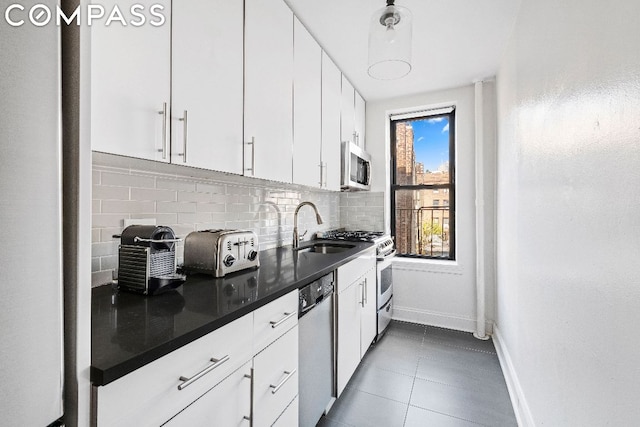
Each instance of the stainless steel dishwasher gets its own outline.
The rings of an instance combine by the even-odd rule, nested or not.
[[[333,317],[334,272],[324,276],[299,290],[299,405],[299,427],[314,427],[335,398],[334,375],[334,328]]]

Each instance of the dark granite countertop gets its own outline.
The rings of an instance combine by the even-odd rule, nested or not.
[[[176,290],[150,297],[120,291],[111,286],[103,286],[92,289],[92,360],[90,377],[93,385],[105,385],[211,332],[296,289],[306,285],[353,259],[374,244],[362,242],[344,242],[355,246],[341,253],[323,254],[292,250],[291,245],[259,252],[260,267],[230,274],[223,278],[215,278],[205,275],[190,275],[185,284]],[[302,243],[303,247],[323,240]]]

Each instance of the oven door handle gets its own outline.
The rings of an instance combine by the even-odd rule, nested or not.
[[[394,257],[397,251],[395,249],[393,250],[387,254],[382,256],[376,257],[376,259],[378,262],[387,260]]]

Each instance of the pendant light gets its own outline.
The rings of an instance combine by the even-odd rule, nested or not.
[[[412,20],[411,12],[407,8],[395,6],[395,0],[387,0],[385,7],[375,12],[371,20],[369,34],[369,49],[368,74],[375,79],[386,80],[398,79],[408,74],[411,70]]]

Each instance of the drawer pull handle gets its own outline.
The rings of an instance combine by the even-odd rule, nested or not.
[[[286,315],[281,319],[277,321],[270,321],[271,327],[274,328],[278,327],[279,326],[290,318],[298,314],[297,313],[295,310],[294,312],[286,313],[285,311],[284,315]]]
[[[208,366],[204,369],[190,378],[182,376],[178,379],[183,382],[178,386],[178,390],[182,390],[190,385],[208,373],[219,367],[221,365],[229,360],[229,355],[225,355],[223,358],[219,359],[211,358],[210,361],[214,363]]]
[[[273,394],[277,393],[282,386],[296,373],[297,369],[295,369],[290,372],[286,371],[283,371],[286,375],[280,383],[276,385],[271,384],[270,386],[272,394]]]

